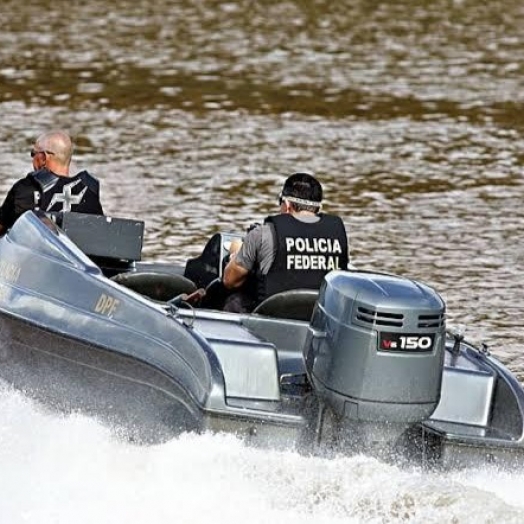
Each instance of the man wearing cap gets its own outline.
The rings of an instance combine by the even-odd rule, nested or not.
[[[286,290],[303,288],[310,289],[319,289],[324,276],[331,270],[347,268],[349,259],[347,235],[343,221],[337,216],[320,213],[322,197],[322,185],[309,173],[295,173],[286,180],[279,198],[280,214],[267,217],[262,225],[256,227],[247,233],[242,244],[231,247],[231,258],[224,271],[223,284],[228,290],[234,290],[247,285],[251,288],[244,294],[242,301],[229,301],[233,306],[225,309],[237,311],[249,311],[267,297]]]
[[[46,212],[57,212],[72,211],[86,213],[103,214],[99,196],[99,182],[85,170],[70,178],[69,171],[73,149],[73,145],[70,137],[66,132],[59,130],[53,130],[45,133],[38,137],[31,151],[32,162],[34,171],[30,172],[26,177],[17,181],[9,191],[0,209],[0,235],[4,234],[25,211],[32,210],[40,210]]]

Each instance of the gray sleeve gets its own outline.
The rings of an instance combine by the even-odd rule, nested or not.
[[[273,236],[270,225],[264,224],[247,233],[244,239],[243,244],[236,257],[236,262],[241,266],[249,271],[253,271],[257,264],[263,274],[267,273],[273,262],[275,257],[275,249]]]
[[[241,248],[235,258],[235,262],[249,271],[252,271],[255,265],[257,258],[257,245],[260,245],[262,238],[262,226],[259,226],[248,232],[244,238]]]

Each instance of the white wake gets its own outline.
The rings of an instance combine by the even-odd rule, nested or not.
[[[490,470],[471,470],[444,474],[428,473],[421,470],[405,470],[364,457],[328,459],[302,456],[292,452],[280,452],[249,448],[238,439],[228,435],[184,435],[163,445],[140,447],[119,441],[110,430],[92,419],[78,415],[65,417],[46,412],[22,395],[0,385],[0,524],[66,524],[163,523],[293,524],[417,522],[426,523],[458,522],[463,523],[524,522],[524,475]]]

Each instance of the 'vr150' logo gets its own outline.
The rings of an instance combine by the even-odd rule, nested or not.
[[[424,352],[428,352],[432,351],[434,343],[434,334],[427,334],[423,335],[419,334],[410,334],[388,333],[380,333],[379,342],[379,351],[403,351]]]

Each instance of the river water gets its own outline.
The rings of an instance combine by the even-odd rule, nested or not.
[[[199,251],[208,236],[219,229],[238,231],[276,210],[276,197],[286,175],[299,170],[313,171],[325,186],[325,210],[342,215],[350,235],[352,261],[356,266],[408,275],[434,286],[447,301],[449,326],[464,326],[468,339],[485,343],[524,382],[523,333],[524,133],[524,4],[518,0],[483,2],[479,0],[337,0],[229,1],[211,0],[86,0],[80,3],[61,0],[3,1],[0,13],[0,195],[30,169],[29,149],[36,135],[53,126],[68,129],[76,139],[76,166],[88,169],[101,180],[105,213],[142,219],[146,221],[145,257],[182,262]],[[321,459],[285,452],[253,450],[231,436],[185,436],[160,446],[141,448],[119,442],[108,429],[84,417],[56,417],[3,385],[0,389],[0,523],[183,522],[329,522],[523,522],[524,474],[482,470],[435,474],[404,470],[363,457]]]

